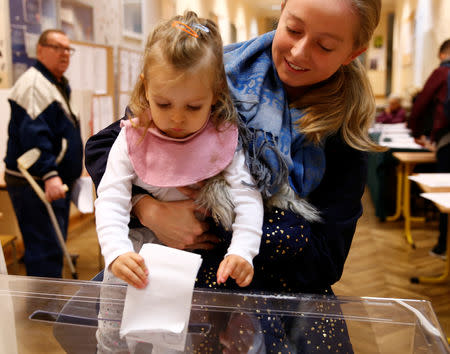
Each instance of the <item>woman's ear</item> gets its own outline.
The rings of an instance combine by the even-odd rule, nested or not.
[[[349,64],[356,58],[368,49],[366,48],[361,48],[352,52],[349,56],[344,62],[343,65],[347,65]]]

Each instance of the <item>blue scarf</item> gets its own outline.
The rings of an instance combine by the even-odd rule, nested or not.
[[[249,168],[263,197],[268,198],[276,193],[283,184],[288,183],[300,197],[305,197],[318,186],[323,176],[325,169],[325,157],[322,147],[305,142],[305,137],[296,129],[295,124],[303,115],[302,111],[289,107],[283,84],[279,78],[273,63],[271,49],[273,38],[275,32],[270,32],[246,42],[233,44],[225,47],[224,52],[225,69],[227,74],[229,87],[236,108],[243,123],[241,129],[241,136],[246,152],[246,161]]]

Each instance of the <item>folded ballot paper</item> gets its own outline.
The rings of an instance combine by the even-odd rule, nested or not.
[[[125,337],[130,347],[137,342],[143,342],[152,343],[153,347],[166,348],[170,350],[183,351],[185,346],[195,279],[202,261],[201,257],[197,254],[150,243],[142,247],[140,254],[144,259],[149,272],[149,283],[145,289],[137,289],[132,286],[128,286],[125,302],[120,333],[121,338]]]

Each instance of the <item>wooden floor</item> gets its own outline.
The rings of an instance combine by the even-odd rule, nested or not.
[[[411,276],[428,275],[437,275],[442,273],[444,264],[443,260],[429,256],[428,252],[435,243],[438,235],[438,222],[413,223],[413,236],[417,248],[413,249],[407,244],[403,232],[403,221],[381,223],[375,216],[369,193],[365,193],[363,201],[364,213],[359,223],[345,268],[342,279],[332,287],[337,295],[356,296],[386,297],[416,299],[430,300],[445,334],[450,337],[450,283],[435,285],[411,284],[409,280]],[[77,264],[77,269],[80,279],[90,279],[99,271],[98,247],[93,218],[86,218],[71,226],[67,245],[71,253],[79,253],[80,257]],[[18,269],[9,268],[10,274],[25,274],[23,265],[19,264]],[[70,279],[70,273],[66,271],[66,277]]]

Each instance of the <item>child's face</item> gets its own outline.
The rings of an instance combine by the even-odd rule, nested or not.
[[[357,50],[353,49],[354,39],[353,35],[359,23],[357,15],[350,10],[350,1],[332,0],[290,0],[285,3],[272,45],[272,55],[279,77],[288,88],[296,88],[313,84],[323,81],[335,73],[341,65],[348,64],[364,50]]]
[[[177,71],[168,65],[162,70],[150,70],[148,74],[149,80],[145,81],[146,95],[149,103],[153,121],[157,128],[167,135],[174,138],[184,138],[194,133],[204,126],[210,115],[211,107],[215,102],[212,87],[212,76],[208,70],[198,70],[189,72],[182,75]]]

